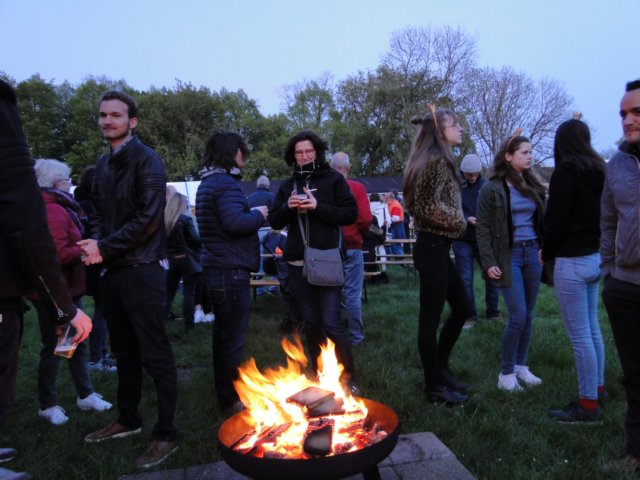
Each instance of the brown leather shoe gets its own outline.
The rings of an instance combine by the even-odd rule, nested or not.
[[[96,443],[111,439],[123,438],[140,433],[143,429],[140,427],[131,429],[122,425],[116,421],[114,421],[104,428],[89,434],[84,438],[85,443]]]
[[[178,450],[177,442],[173,442],[153,440],[149,445],[149,447],[136,459],[136,466],[140,468],[149,468],[157,465],[161,463],[170,455]]]

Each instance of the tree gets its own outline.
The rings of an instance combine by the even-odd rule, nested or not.
[[[333,78],[328,72],[324,72],[318,79],[305,79],[295,84],[284,86],[281,90],[281,95],[291,131],[297,131],[307,129],[313,130],[325,138],[329,132],[326,128],[326,124],[335,110]]]
[[[470,128],[470,135],[485,163],[489,164],[502,143],[513,134],[517,128],[523,128],[523,135],[531,139],[537,164],[553,157],[553,140],[557,126],[571,116],[572,100],[557,81],[546,79],[542,79],[536,82],[523,73],[506,67],[499,70],[488,68],[474,69],[469,72],[465,84],[465,91],[461,96],[460,101]]]

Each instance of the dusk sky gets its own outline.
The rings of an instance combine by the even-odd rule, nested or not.
[[[626,82],[639,77],[637,23],[640,13],[639,0],[540,0],[525,2],[495,0],[423,1],[405,0],[327,0],[323,2],[246,0],[123,1],[98,2],[93,0],[0,0],[0,41],[3,47],[0,57],[0,68],[19,82],[36,73],[57,84],[67,80],[76,85],[89,75],[105,75],[113,79],[123,79],[134,88],[145,90],[151,86],[172,88],[178,80],[213,89],[243,90],[256,101],[264,115],[280,112],[279,88],[330,72],[337,82],[361,70],[375,69],[388,48],[391,33],[409,26],[458,26],[476,40],[479,66],[510,66],[537,80],[543,77],[559,80],[573,100],[575,109],[583,112],[583,119],[592,127],[595,146],[601,150],[612,148],[620,137],[619,104]]]

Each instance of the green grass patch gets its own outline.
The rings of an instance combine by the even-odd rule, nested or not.
[[[422,373],[417,349],[418,279],[398,268],[389,267],[389,285],[369,285],[369,303],[363,305],[366,341],[354,351],[358,382],[364,396],[387,404],[398,413],[403,433],[433,431],[475,476],[481,479],[592,479],[621,478],[602,473],[602,464],[623,450],[625,439],[623,426],[626,404],[620,380],[621,370],[603,307],[600,315],[606,349],[606,385],[612,400],[604,409],[605,423],[598,427],[561,426],[547,420],[546,409],[562,406],[577,397],[577,380],[573,355],[558,309],[554,291],[543,285],[538,301],[529,365],[545,382],[542,386],[512,395],[496,390],[503,321],[480,321],[472,330],[464,331],[452,355],[452,369],[471,385],[471,399],[463,407],[451,408],[429,404],[424,399]],[[75,405],[76,395],[63,361],[58,376],[59,402],[71,419],[65,426],[54,427],[38,417],[37,368],[40,345],[37,323],[32,310],[27,316],[22,344],[16,401],[0,445],[19,448],[19,457],[5,466],[17,470],[27,470],[42,479],[113,479],[123,474],[136,472],[135,459],[147,446],[150,431],[157,414],[152,380],[145,374],[143,398],[140,408],[144,423],[143,435],[92,445],[83,445],[83,436],[116,418],[116,412],[96,413],[81,412]],[[191,333],[184,335],[182,322],[168,322],[167,327],[172,342],[179,371],[179,391],[176,425],[179,430],[180,450],[159,468],[166,469],[210,463],[221,459],[216,446],[217,430],[223,419],[216,409],[211,361],[211,326],[199,323]],[[285,309],[278,297],[263,296],[252,304],[250,333],[244,357],[255,357],[259,368],[285,363],[278,328]],[[114,404],[116,396],[116,374],[91,372],[94,388]],[[483,285],[477,278],[477,299],[484,299]],[[178,298],[173,311],[180,311]],[[480,313],[484,306],[481,301],[478,306]]]

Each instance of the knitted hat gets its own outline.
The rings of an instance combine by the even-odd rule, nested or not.
[[[460,166],[460,170],[464,173],[480,173],[482,170],[482,164],[478,155],[474,154],[467,154],[463,159]]]

